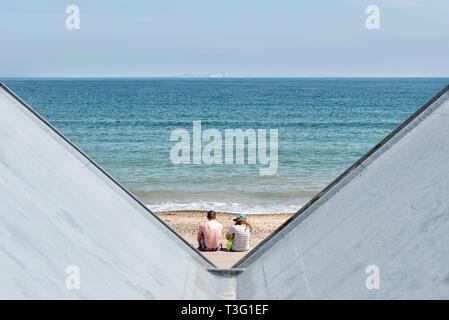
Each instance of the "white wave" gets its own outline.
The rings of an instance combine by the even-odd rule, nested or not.
[[[299,199],[297,202],[285,204],[274,203],[256,204],[244,204],[233,202],[224,202],[202,201],[180,202],[173,202],[171,201],[147,204],[147,207],[154,212],[169,211],[199,210],[213,210],[223,212],[253,214],[259,214],[294,213],[298,211],[302,206],[306,204],[309,199]]]

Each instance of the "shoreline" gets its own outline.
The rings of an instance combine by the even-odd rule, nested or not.
[[[190,245],[196,248],[197,246],[197,241],[196,239],[199,226],[202,222],[207,221],[207,210],[181,210],[177,211],[166,211],[152,212],[155,214],[186,240]],[[247,220],[251,225],[253,230],[251,234],[250,247],[252,249],[286,221],[295,213],[276,213],[262,214],[252,213],[247,215]],[[238,213],[221,212],[217,211],[217,221],[223,225],[223,230],[222,241],[224,246],[226,244],[226,240],[225,236],[228,230],[234,223],[232,220]]]
[[[138,193],[132,193],[153,212],[193,212],[213,210],[217,212],[252,215],[267,214],[275,214],[273,215],[295,213],[310,201],[314,197],[295,199],[294,202],[287,198],[279,204],[279,199],[273,199],[268,197],[264,199],[235,199],[231,201],[228,199],[202,200],[191,199],[171,200],[155,202],[144,197],[140,197]],[[314,195],[318,193],[317,191]]]

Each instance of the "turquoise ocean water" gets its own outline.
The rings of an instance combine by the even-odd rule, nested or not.
[[[334,179],[447,84],[449,79],[436,78],[374,79],[226,78],[156,79],[2,79],[7,85],[74,143],[153,210],[213,209],[222,211],[256,213],[295,212],[315,194]],[[279,161],[277,174],[272,176],[259,176],[260,165],[174,165],[170,160],[170,150],[175,143],[170,141],[170,134],[174,129],[185,128],[191,133],[193,120],[201,120],[203,130],[214,128],[223,133],[225,129],[279,129]]]

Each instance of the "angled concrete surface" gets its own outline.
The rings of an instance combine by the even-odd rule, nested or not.
[[[237,299],[381,299],[449,298],[449,92],[446,88],[332,184],[260,246],[247,255],[236,267],[246,268],[246,272],[237,277]],[[379,289],[367,289],[366,282],[369,276],[375,276],[367,267],[373,265],[379,269]]]
[[[2,84],[0,90],[0,299],[198,299],[208,299],[221,298],[217,292],[216,277],[206,270],[214,266],[188,245],[142,205],[16,97]],[[66,281],[72,273],[66,274],[66,268],[72,264],[80,268],[80,290],[67,290]]]
[[[252,250],[230,270],[217,269],[182,239],[5,87],[0,84],[0,298],[69,299],[276,299],[449,298],[449,95],[447,87],[323,191],[264,242]],[[80,290],[68,290],[66,268],[72,264],[80,268]],[[366,268],[373,265],[379,269],[380,289],[368,290]]]

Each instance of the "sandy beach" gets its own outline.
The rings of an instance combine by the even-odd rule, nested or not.
[[[195,211],[175,211],[155,212],[158,216],[192,245],[197,248],[197,240],[196,240],[199,224],[207,220],[206,215],[207,211]],[[291,217],[293,213],[283,213],[281,214],[255,214],[247,215],[247,219],[253,229],[251,236],[250,245],[252,249],[289,218]],[[219,267],[226,268],[230,267],[247,253],[234,253],[224,252],[220,253],[214,252],[207,252],[203,254]],[[217,212],[217,221],[223,224],[224,228],[223,235],[223,243],[225,243],[225,235],[227,231],[233,224],[232,219],[237,215],[234,213]]]

